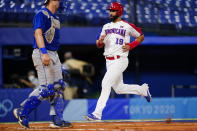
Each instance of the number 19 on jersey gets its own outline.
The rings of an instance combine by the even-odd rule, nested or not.
[[[123,45],[124,41],[123,39],[117,38],[116,39],[116,44]]]

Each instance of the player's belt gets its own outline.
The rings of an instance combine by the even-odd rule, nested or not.
[[[121,58],[120,57],[118,54],[117,56],[105,57],[107,60],[113,60]]]

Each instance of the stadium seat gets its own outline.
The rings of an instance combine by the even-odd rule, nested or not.
[[[175,26],[177,30],[184,29],[181,27],[186,27],[190,28],[193,27],[197,28],[197,1],[195,0],[141,0],[137,0],[136,5],[136,16],[138,24],[146,24],[154,26],[156,23],[160,26],[171,25]],[[60,18],[61,22],[84,24],[83,23],[89,24],[95,26],[103,24],[103,21],[108,21],[109,14],[106,10],[109,6],[110,0],[68,0],[60,5],[60,9],[57,15],[61,15]],[[1,14],[0,19],[3,23],[3,21],[18,21],[25,22],[23,21],[32,22],[33,16],[39,9],[43,7],[43,0],[35,0],[28,4],[22,3],[18,0],[0,0],[0,12]],[[128,0],[116,0],[124,5],[124,13],[122,18],[127,21],[131,19],[129,16],[133,15],[130,6],[132,2],[129,3]]]
[[[186,28],[195,27],[196,29],[197,25],[197,20],[195,19],[197,16],[197,1],[191,0],[148,0],[146,1],[140,0],[138,1],[137,2],[137,19],[140,24],[145,24],[149,23],[162,25],[166,27],[166,25],[174,25],[177,29],[178,30],[182,30],[182,29],[186,31],[188,29]]]
[[[74,0],[65,2],[67,4],[62,7],[67,8],[66,10],[61,10],[59,14],[62,15],[61,21],[66,21],[67,18],[70,21],[73,20],[77,20],[72,18],[76,18],[78,18],[80,17],[82,23],[83,21],[84,23],[84,19],[91,20],[100,18],[101,19],[105,19],[109,16],[107,11],[106,10],[108,7],[111,0],[104,1],[102,0]],[[14,21],[14,20],[23,22],[26,21],[31,21],[33,17],[32,18],[32,14],[33,14],[39,10],[43,5],[43,0],[39,0],[33,1],[29,4],[22,3],[17,0],[18,1],[8,0],[0,0],[0,12],[1,12],[5,13],[0,17],[5,18],[3,17],[5,14],[9,14],[9,18],[6,19],[9,21]],[[124,19],[128,19],[128,7],[127,0],[118,0],[118,2],[120,2],[125,5],[125,12],[126,12],[123,16]],[[92,23],[99,24],[99,23],[95,21],[95,22]],[[20,13],[24,14],[23,16],[17,14],[21,14]],[[17,15],[18,16],[18,17],[16,20]],[[79,23],[80,21],[80,20],[78,21]],[[70,7],[65,7],[68,6]],[[72,17],[70,18],[67,17]]]

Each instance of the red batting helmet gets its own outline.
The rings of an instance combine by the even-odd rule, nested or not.
[[[116,2],[112,2],[114,3],[111,3],[108,10],[116,10],[117,11],[117,15],[120,16],[122,16],[123,12],[123,8],[122,4]]]

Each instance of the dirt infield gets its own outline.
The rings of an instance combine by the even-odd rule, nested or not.
[[[54,129],[49,128],[49,123],[43,123],[33,122],[35,123],[30,123],[30,129],[25,129],[21,127],[20,126],[18,123],[1,123],[0,126],[0,131],[21,131],[25,130],[38,131],[57,131],[55,130],[62,131],[77,131],[75,130],[84,131],[93,131],[97,130],[114,131],[197,131],[197,122],[72,122],[73,126],[72,128],[68,128]]]

